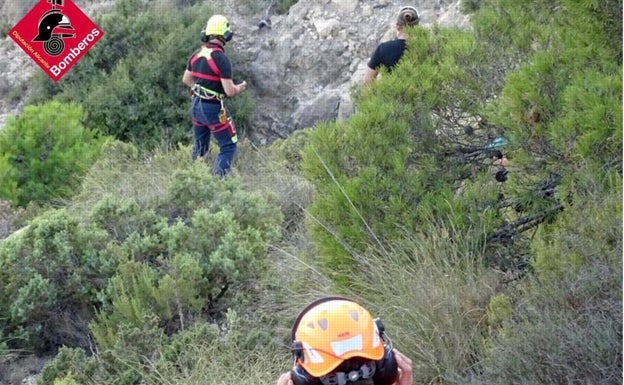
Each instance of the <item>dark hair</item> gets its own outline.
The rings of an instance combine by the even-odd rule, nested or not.
[[[401,27],[419,25],[419,17],[418,12],[415,8],[410,6],[406,6],[401,9],[397,17],[397,25]]]

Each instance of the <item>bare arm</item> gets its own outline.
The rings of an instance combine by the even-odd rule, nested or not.
[[[404,355],[396,349],[393,349],[394,354],[396,359],[399,372],[399,377],[397,381],[394,385],[412,385],[413,383],[412,360]]]
[[[277,383],[277,385],[293,385],[293,382],[291,378],[291,372],[289,371],[284,373],[278,378]]]
[[[194,77],[191,73],[190,71],[186,70],[185,71],[182,78],[183,83],[189,87],[193,87],[195,81]]]
[[[244,81],[238,84],[239,85],[235,84],[234,83],[232,79],[225,79],[221,78],[221,83],[225,92],[228,97],[232,97],[238,94],[243,92],[246,88],[247,83]]]
[[[363,82],[365,84],[363,85],[368,85],[372,83],[375,78],[377,77],[378,73],[378,71],[369,67],[367,67]]]

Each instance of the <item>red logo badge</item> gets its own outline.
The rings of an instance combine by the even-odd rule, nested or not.
[[[103,31],[96,25],[70,0],[41,0],[9,31],[9,35],[48,75],[56,82],[104,35]]]

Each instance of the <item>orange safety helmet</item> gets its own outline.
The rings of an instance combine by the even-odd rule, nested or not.
[[[292,331],[292,349],[296,360],[295,364],[301,366],[311,375],[315,377],[322,377],[333,371],[343,362],[351,358],[358,357],[376,361],[384,358],[385,346],[378,326],[368,310],[353,301],[340,297],[326,297],[309,305],[299,315],[295,321]]]

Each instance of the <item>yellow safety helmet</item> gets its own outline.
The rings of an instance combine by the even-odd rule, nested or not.
[[[209,36],[215,36],[222,37],[224,41],[229,41],[232,39],[233,35],[229,22],[227,18],[221,15],[213,15],[208,21],[204,30],[204,35],[206,39]]]

